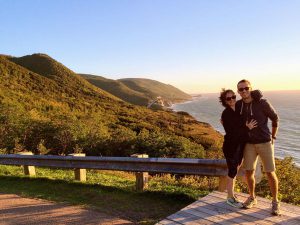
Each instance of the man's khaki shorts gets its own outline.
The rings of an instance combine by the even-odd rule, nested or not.
[[[270,143],[272,142],[266,142],[268,143],[252,144],[247,143],[244,150],[244,155],[243,168],[246,170],[254,170],[256,167],[257,160],[257,156],[260,156],[263,165],[264,171],[265,172],[271,172],[275,171],[275,166],[274,149],[274,145]]]

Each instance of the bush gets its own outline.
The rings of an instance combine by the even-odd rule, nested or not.
[[[279,182],[279,198],[284,202],[291,203],[296,205],[300,205],[300,169],[295,166],[291,157],[287,157],[282,160],[276,160],[276,172]],[[263,197],[271,198],[271,194],[267,179],[264,173],[262,181],[256,185],[256,194]],[[247,184],[238,181],[236,186],[238,190],[244,192],[248,193]]]

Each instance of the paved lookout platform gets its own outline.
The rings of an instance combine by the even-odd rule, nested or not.
[[[258,198],[258,204],[254,207],[250,209],[240,209],[229,206],[225,201],[228,193],[215,191],[184,208],[176,213],[169,216],[165,219],[156,224],[158,225],[185,224],[231,224],[269,224],[300,225],[300,207],[284,203],[281,203],[281,216],[273,216],[271,213],[271,200],[259,197]],[[239,193],[237,195],[240,201],[245,201],[248,195]]]

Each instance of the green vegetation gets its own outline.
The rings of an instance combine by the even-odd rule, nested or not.
[[[145,96],[145,94],[140,92],[134,91],[136,90],[131,89],[124,84],[117,80],[108,79],[100,76],[89,75],[87,74],[78,74],[82,77],[88,81],[92,84],[110,93],[127,102],[137,105],[146,106],[148,103],[150,99],[149,97]]]
[[[291,157],[288,157],[282,160],[276,160],[276,173],[278,177],[279,181],[279,197],[283,202],[292,203],[290,204],[300,205],[300,169],[296,167],[293,162]],[[262,181],[256,185],[256,194],[260,196],[266,197],[271,199],[271,193],[268,184],[268,180],[264,174]],[[237,189],[242,192],[247,192],[247,184],[240,182],[237,183]]]
[[[169,104],[172,102],[177,102],[189,100],[191,99],[191,96],[185,93],[171,85],[165,84],[154,80],[137,78],[130,78],[115,80],[107,79],[103,77],[85,74],[78,74],[94,85],[114,95],[127,102],[138,105],[145,106],[152,100],[157,98],[159,96],[163,98],[165,104]]]
[[[58,62],[44,54],[35,54],[18,58],[9,56],[0,55],[0,153],[14,153],[26,150],[39,154],[53,154],[64,155],[83,152],[89,155],[116,156],[129,156],[135,153],[145,153],[153,157],[223,158],[221,150],[223,137],[208,124],[199,122],[188,114],[183,112],[178,113],[149,109],[124,102],[119,98],[93,85]],[[134,177],[131,173],[115,172],[99,172],[92,171],[88,173],[88,182],[84,184],[73,181],[72,171],[64,170],[37,169],[39,178],[27,178],[21,175],[20,167],[0,166],[0,192],[14,193],[23,195],[98,207],[105,212],[115,213],[128,216],[131,220],[139,222],[152,223],[172,213],[217,187],[216,178],[210,178],[159,176],[151,178],[148,192],[139,193],[134,191]],[[300,205],[300,174],[299,169],[295,168],[289,158],[282,161],[277,161],[278,175],[280,180],[280,196],[283,201]],[[119,88],[131,95],[135,94],[146,97],[152,96],[146,86],[151,86],[153,91],[166,93],[166,89],[153,81],[138,79],[118,80]],[[257,187],[257,193],[261,196],[270,196],[269,189],[265,178]],[[246,191],[246,184],[239,183],[237,188],[242,191]],[[114,86],[115,81],[105,81]]]
[[[87,183],[80,183],[73,180],[73,171],[67,170],[37,168],[37,178],[29,178],[22,175],[22,168],[14,166],[0,166],[0,192],[11,193],[18,194],[25,197],[43,198],[49,200],[89,206],[111,215],[116,215],[141,224],[153,224],[158,221],[177,211],[196,200],[200,196],[207,195],[209,190],[215,188],[217,183],[215,178],[198,178],[190,176],[177,179],[173,176],[168,175],[164,176],[155,176],[150,178],[148,191],[142,192],[135,192],[135,175],[131,173],[107,171],[87,171]]]
[[[191,96],[176,88],[171,85],[162,83],[154,80],[138,78],[127,78],[117,80],[133,90],[143,93],[146,96],[151,99],[155,99],[158,96],[160,96],[168,101],[174,102],[190,100]]]
[[[18,194],[25,197],[41,198],[61,202],[66,202],[85,206],[89,206],[111,215],[116,215],[140,224],[153,224],[158,221],[177,211],[212,191],[217,189],[218,185],[218,179],[213,177],[183,176],[162,175],[150,176],[148,189],[143,192],[139,192],[135,191],[135,175],[132,173],[116,171],[103,171],[87,170],[87,182],[81,183],[73,180],[74,175],[72,170],[40,168],[36,168],[37,178],[28,178],[23,175],[22,167],[14,166],[0,166],[0,192]],[[277,171],[280,183],[280,199],[285,202],[300,205],[300,169],[295,167],[290,157],[285,159],[276,161]],[[271,198],[269,188],[265,176],[262,181],[257,185],[256,190],[257,195],[264,197]],[[247,192],[246,184],[239,181],[236,187],[238,191]]]
[[[125,102],[101,89],[94,86],[55,60],[44,54],[34,54],[18,58],[0,55],[0,121],[2,125],[0,131],[0,148],[3,152],[12,153],[24,150],[32,151],[36,154],[55,154],[64,155],[75,152],[84,152],[88,155],[117,156],[128,156],[134,153],[147,153],[151,157],[207,157],[212,153],[218,156],[222,155],[220,149],[223,137],[210,126],[197,121],[189,115],[178,114],[174,112],[156,111],[150,110],[145,107],[136,106]]]

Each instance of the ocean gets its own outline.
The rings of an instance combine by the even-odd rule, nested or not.
[[[295,91],[281,91],[263,92],[263,96],[272,104],[278,114],[280,119],[279,124],[279,128],[275,145],[275,157],[282,159],[287,156],[293,157],[295,164],[300,168],[300,90]],[[203,94],[199,97],[194,97],[192,101],[172,105],[172,109],[175,111],[183,111],[187,112],[199,121],[208,123],[224,135],[224,130],[220,121],[221,114],[224,108],[218,101],[219,93],[215,93],[213,94]],[[269,126],[271,130],[271,124],[269,121]]]

